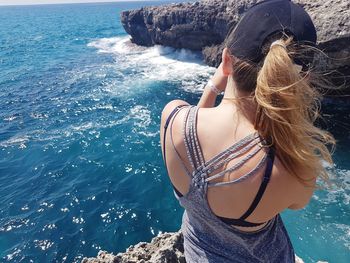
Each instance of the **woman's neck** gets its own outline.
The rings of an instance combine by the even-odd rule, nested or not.
[[[237,88],[236,83],[230,77],[225,90],[224,96],[220,104],[219,103],[219,107],[226,107],[227,105],[231,105],[235,107],[239,113],[254,125],[256,116],[257,106],[253,99],[253,97],[250,93],[242,91],[241,91]]]

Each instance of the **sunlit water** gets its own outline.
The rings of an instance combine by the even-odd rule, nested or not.
[[[120,24],[119,14],[121,10],[136,8],[146,3],[121,3],[115,4],[62,5],[21,7],[0,7],[0,253],[1,262],[67,262],[78,261],[84,256],[95,256],[100,249],[117,253],[140,241],[148,241],[159,233],[179,230],[183,211],[175,199],[163,166],[159,141],[159,120],[162,107],[172,99],[181,98],[195,104],[199,98],[202,86],[215,69],[203,65],[200,54],[184,50],[176,50],[159,46],[146,48],[133,45]],[[349,102],[337,103],[329,102],[324,105],[326,127],[334,133],[339,143],[335,154],[336,170],[335,179],[339,186],[331,191],[318,191],[307,208],[297,212],[292,211],[282,214],[297,253],[307,262],[322,260],[333,262],[349,262],[350,244],[349,208],[350,198],[350,133]]]

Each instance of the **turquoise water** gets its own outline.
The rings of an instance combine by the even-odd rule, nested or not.
[[[171,99],[181,98],[193,103],[197,103],[202,85],[215,70],[201,63],[201,54],[157,46],[149,48],[139,47],[131,44],[119,21],[120,10],[136,8],[147,3],[117,3],[113,4],[101,4],[0,7],[0,253],[0,262],[69,262],[78,261],[84,256],[95,256],[100,249],[119,252],[140,241],[148,241],[158,233],[178,230],[181,223],[182,209],[175,199],[163,166],[159,142],[159,118],[163,106]],[[338,141],[335,157],[336,167],[334,177],[339,186],[330,192],[318,191],[307,208],[297,212],[290,211],[282,214],[297,253],[307,262],[322,260],[333,262],[349,262],[350,242],[349,210],[350,194],[350,109],[349,102],[337,103],[328,100],[324,105],[325,121],[321,123],[334,133]]]

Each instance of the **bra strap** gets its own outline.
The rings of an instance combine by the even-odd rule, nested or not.
[[[166,141],[166,137],[167,129],[171,120],[174,116],[174,115],[178,113],[179,109],[180,109],[185,106],[188,106],[186,105],[180,105],[176,107],[175,107],[173,111],[171,112],[166,120],[166,122],[164,126],[163,143],[163,151],[165,166],[167,170],[166,154],[165,149]]]
[[[258,205],[263,195],[270,180],[271,175],[273,166],[275,153],[273,147],[270,147],[268,154],[268,160],[267,165],[264,176],[259,189],[254,200],[246,212],[238,219],[243,220],[244,220],[249,216],[251,215]]]

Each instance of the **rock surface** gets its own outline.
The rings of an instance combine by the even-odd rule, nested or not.
[[[174,233],[164,233],[153,238],[151,243],[141,242],[134,246],[130,246],[124,253],[118,253],[117,255],[109,254],[104,251],[99,251],[97,258],[84,258],[81,263],[132,263],[136,262],[141,263],[147,262],[154,263],[185,263],[184,251],[183,246],[183,237],[180,231]]]
[[[205,62],[209,65],[217,67],[221,60],[221,52],[224,46],[226,36],[231,27],[235,26],[247,9],[261,0],[229,0],[225,1],[217,0],[203,0],[198,2],[170,4],[156,7],[147,7],[135,10],[127,11],[122,12],[121,17],[122,24],[134,43],[146,46],[150,46],[158,44],[178,48],[184,48],[194,50],[202,50]],[[346,0],[294,0],[294,2],[301,4],[308,11],[314,22],[318,32],[319,48],[323,50],[327,55],[334,59],[322,59],[321,64],[329,70],[334,70],[333,79],[336,84],[343,83],[345,79],[347,82],[346,86],[350,89],[350,1]]]

